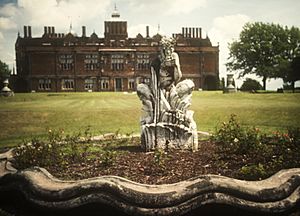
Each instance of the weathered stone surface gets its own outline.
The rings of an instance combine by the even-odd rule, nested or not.
[[[236,93],[237,91],[237,90],[233,84],[234,77],[233,79],[233,74],[227,74],[227,87],[225,88],[224,89],[223,93]]]
[[[36,167],[22,171],[10,171],[4,167],[6,163],[1,163],[1,172],[6,171],[0,174],[0,209],[5,207],[5,200],[13,199],[17,196],[21,200],[16,203],[14,207],[28,205],[33,206],[41,212],[54,211],[57,213],[80,208],[86,206],[93,205],[95,209],[98,206],[100,210],[105,208],[106,212],[131,215],[176,215],[203,214],[202,210],[209,212],[217,212],[221,213],[225,209],[229,210],[236,209],[235,213],[251,215],[262,214],[288,214],[292,212],[300,212],[300,168],[289,169],[281,171],[269,178],[261,181],[244,181],[216,175],[206,175],[185,181],[173,184],[161,185],[148,185],[136,183],[117,176],[105,176],[77,181],[62,181],[55,178],[44,169]]]
[[[4,87],[2,89],[0,93],[1,96],[9,97],[10,96],[14,96],[14,92],[8,87],[9,83],[8,79],[5,79],[3,82]]]
[[[151,64],[151,80],[149,84],[144,83],[137,85],[137,93],[143,104],[143,114],[141,118],[141,146],[147,151],[151,151],[157,148],[163,149],[170,148],[198,150],[198,140],[196,123],[193,118],[193,111],[189,110],[188,109],[191,103],[192,92],[195,86],[192,80],[186,80],[180,81],[182,74],[180,67],[179,56],[174,50],[175,39],[163,37],[160,42],[160,55]]]

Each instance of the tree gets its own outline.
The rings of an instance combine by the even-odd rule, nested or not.
[[[282,59],[281,58],[277,67],[278,76],[282,78],[284,82],[289,83],[290,83],[294,93],[295,86],[295,82],[300,79],[300,29],[299,29],[295,27],[291,27],[291,29],[286,28],[286,30],[288,37],[285,54]]]
[[[0,78],[2,79],[9,78],[9,77],[11,73],[11,71],[9,69],[8,65],[0,60]]]
[[[263,88],[260,83],[256,80],[250,78],[246,78],[246,79],[243,83],[240,89],[242,91],[254,91],[261,90]]]
[[[229,61],[226,65],[230,71],[240,70],[239,77],[245,76],[247,74],[254,74],[258,76],[263,78],[263,88],[266,89],[266,80],[269,78],[276,78],[280,77],[277,71],[274,69],[275,65],[279,65],[279,60],[284,59],[284,55],[286,52],[286,41],[288,40],[288,36],[287,32],[284,28],[279,25],[271,24],[267,24],[259,22],[249,23],[245,24],[241,33],[238,40],[232,42],[229,46]]]
[[[0,90],[1,90],[3,86],[3,82],[4,80],[9,78],[10,76],[11,71],[9,69],[8,65],[0,60]]]
[[[298,57],[293,58],[292,62],[287,66],[286,67],[286,72],[285,77],[283,77],[284,82],[291,83],[291,86],[294,93],[295,91],[295,82],[299,80],[300,80],[300,56],[296,56]]]

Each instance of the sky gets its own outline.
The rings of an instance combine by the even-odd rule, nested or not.
[[[163,35],[170,36],[174,33],[181,33],[181,27],[202,27],[202,37],[209,37],[213,45],[219,45],[220,53],[220,78],[225,77],[228,72],[225,66],[228,56],[228,43],[237,40],[244,24],[248,22],[261,22],[274,23],[289,27],[294,26],[300,28],[300,0],[0,0],[0,59],[8,64],[11,69],[15,64],[15,56],[14,47],[18,32],[23,36],[23,26],[26,25],[32,26],[32,37],[41,37],[43,33],[43,26],[55,26],[56,33],[66,33],[70,31],[70,23],[73,31],[81,36],[81,26],[86,26],[88,36],[94,32],[100,37],[103,37],[104,27],[104,21],[110,19],[110,17],[115,5],[120,13],[122,19],[127,21],[129,37],[134,37],[140,32],[144,37],[146,33],[146,25],[150,26],[150,36],[159,33]],[[282,79],[272,79],[267,82],[267,89],[271,90],[275,90],[282,87]],[[236,83],[239,88],[246,77],[237,79],[238,74],[235,73]],[[257,80],[262,81],[258,77]]]

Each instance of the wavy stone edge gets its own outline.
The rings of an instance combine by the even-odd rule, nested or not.
[[[299,214],[300,210],[300,168],[282,170],[267,179],[259,181],[244,181],[222,176],[212,175],[205,175],[173,184],[155,185],[147,185],[134,182],[121,177],[113,176],[105,176],[75,181],[63,181],[54,177],[45,169],[39,167],[18,171],[8,166],[9,162],[1,157],[2,161],[0,163],[0,199],[3,192],[20,192],[28,203],[43,209],[62,211],[75,208],[89,204],[103,204],[127,214],[132,215],[182,215],[187,214],[196,209],[211,204],[218,204],[237,208],[243,211],[258,213],[285,213],[295,209]]]

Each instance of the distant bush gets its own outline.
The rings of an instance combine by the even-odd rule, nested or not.
[[[240,89],[242,91],[255,91],[263,89],[262,85],[256,80],[250,78],[246,78],[246,79],[242,85]]]

